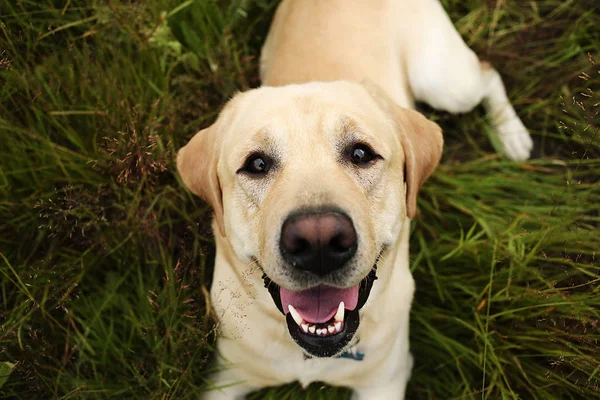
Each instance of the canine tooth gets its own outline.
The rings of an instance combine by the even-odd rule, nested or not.
[[[343,321],[344,319],[345,306],[343,301],[342,300],[339,304],[338,309],[334,317],[334,320],[337,321]]]
[[[327,329],[328,329],[329,333],[333,333],[335,331],[335,327],[333,325],[329,325]]]
[[[301,326],[303,322],[304,322],[302,318],[293,306],[290,304],[288,307],[289,311],[296,323],[300,326]]]
[[[304,332],[307,333],[308,333],[308,329],[309,325],[307,324],[302,324],[301,326]]]
[[[335,325],[335,329],[337,333],[338,332],[341,330],[342,322],[340,321],[336,321],[334,325]]]
[[[314,325],[310,325],[308,329],[309,329],[310,333],[315,333],[316,327]]]

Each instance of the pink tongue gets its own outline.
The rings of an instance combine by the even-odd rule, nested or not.
[[[345,309],[352,310],[356,308],[358,301],[358,297],[359,285],[350,288],[342,289],[321,285],[304,291],[295,292],[280,287],[280,293],[283,309],[286,314],[289,312],[289,305],[291,304],[305,321],[313,323],[323,323],[328,321],[334,316],[341,301],[344,301]]]

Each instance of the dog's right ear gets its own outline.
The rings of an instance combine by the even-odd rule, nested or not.
[[[218,165],[221,149],[221,136],[218,127],[221,125],[218,120],[213,125],[197,133],[184,147],[180,149],[177,155],[177,169],[184,183],[190,191],[197,195],[212,206],[214,212],[214,216],[222,236],[225,236],[223,201],[221,188],[218,173]]]

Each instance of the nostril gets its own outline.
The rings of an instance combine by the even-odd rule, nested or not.
[[[292,239],[290,243],[286,246],[286,250],[289,254],[294,255],[300,255],[309,251],[310,251],[311,245],[307,240],[300,237],[295,237],[297,238]]]
[[[357,235],[352,223],[349,219],[343,218],[336,218],[335,225],[336,223],[336,228],[328,242],[328,246],[332,252],[340,254],[349,252],[357,245]]]
[[[338,234],[331,239],[329,243],[329,247],[333,250],[337,252],[344,252],[350,249],[353,245],[352,241],[345,235],[343,234]]]

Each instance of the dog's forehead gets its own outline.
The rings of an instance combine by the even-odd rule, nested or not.
[[[249,141],[267,139],[289,140],[291,131],[304,132],[304,137],[325,132],[336,132],[341,130],[346,122],[351,121],[367,128],[389,123],[389,119],[361,84],[340,81],[338,82],[323,82],[277,87],[263,87],[240,94],[232,100],[233,117],[229,137],[224,139],[232,146],[238,147]],[[382,133],[377,129],[377,134]]]
[[[341,108],[360,110],[362,107],[375,106],[367,92],[360,84],[342,81],[334,82],[316,82],[304,84],[296,84],[277,87],[264,87],[250,91],[246,93],[246,100],[260,111],[267,113],[275,107],[282,109],[288,106],[310,103],[316,105],[336,105]]]

